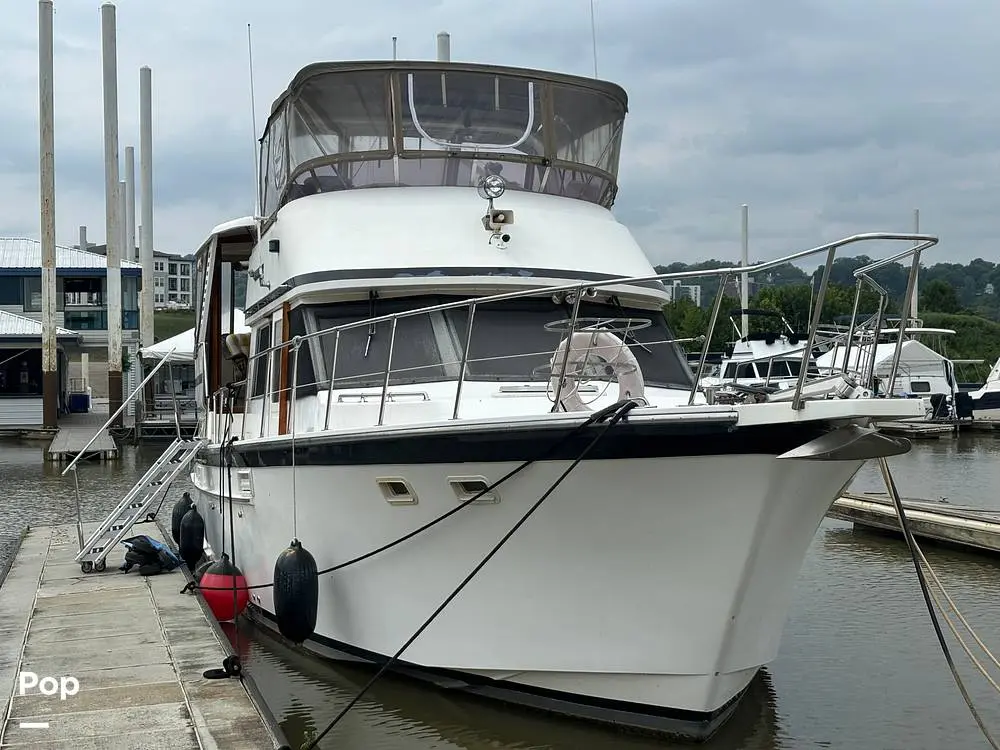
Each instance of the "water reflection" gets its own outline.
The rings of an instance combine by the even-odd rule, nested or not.
[[[598,726],[562,719],[471,697],[422,687],[398,677],[381,679],[319,746],[325,748],[395,750],[418,750],[444,748],[467,750],[518,750],[525,748],[552,750],[607,749],[640,750],[690,748],[690,744],[624,734]],[[320,663],[278,640],[267,629],[247,625],[240,629],[246,665],[293,747],[319,732],[372,676],[368,668]],[[770,675],[764,670],[753,683],[734,717],[712,740],[699,746],[708,750],[770,750],[789,747],[778,740],[775,694]]]

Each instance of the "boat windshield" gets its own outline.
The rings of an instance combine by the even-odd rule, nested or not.
[[[549,299],[532,297],[477,305],[464,379],[505,383],[548,382],[552,356],[563,336],[558,323],[568,321],[572,307]],[[468,331],[468,307],[462,307],[398,318],[392,351],[390,384],[397,385],[458,379]],[[302,395],[327,382],[333,371],[338,388],[382,386],[392,338],[392,324],[384,322],[342,330],[338,339],[334,332],[310,338],[310,346],[300,353],[299,389]],[[580,303],[580,319],[598,319],[613,325],[637,359],[647,385],[689,388],[693,378],[683,353],[660,310],[649,310],[589,301]],[[300,306],[292,310],[292,335],[310,334],[367,319],[373,315],[387,315],[457,300],[449,297],[423,296]],[[253,395],[264,393],[262,380]]]
[[[261,202],[268,217],[290,200],[315,193],[367,187],[398,186],[475,186],[485,174],[502,174],[509,188],[577,198],[610,207],[614,200],[626,100],[624,92],[612,84],[532,71],[446,63],[317,64],[300,73],[287,92],[275,105],[262,142]]]

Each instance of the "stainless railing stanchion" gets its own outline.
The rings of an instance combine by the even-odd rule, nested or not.
[[[474,301],[469,307],[466,336],[460,368],[459,377],[457,384],[455,401],[453,410],[452,419],[457,419],[459,411],[460,401],[469,355],[473,330],[474,317],[476,312],[477,306]]]
[[[341,330],[336,330],[335,337],[333,355],[330,372],[328,395],[324,423],[324,430],[329,429],[332,406],[334,398],[334,385],[336,366],[339,350]]]
[[[391,367],[398,317],[392,317],[391,332],[387,355],[387,359],[380,403],[378,422],[378,427],[383,425],[384,416],[391,371]]]
[[[889,379],[889,387],[894,389],[905,333],[907,316],[912,308],[911,303],[919,269],[920,255],[922,248],[918,245],[913,251],[911,270],[908,277],[906,291],[902,303],[899,332],[893,357]]]
[[[561,406],[560,402],[563,385],[565,379],[569,356],[572,348],[573,337],[576,331],[580,303],[583,295],[583,286],[578,286],[575,291],[571,318],[569,327],[567,332],[566,347],[563,354],[559,378],[554,397],[554,403],[551,412],[553,413],[558,412]]]
[[[835,245],[829,248],[813,315],[807,335],[807,341],[800,366],[800,370],[792,403],[792,408],[796,410],[803,408],[803,402],[801,393],[808,371],[808,365],[815,339],[816,330],[822,314],[825,297],[833,262],[837,251],[837,246]]]
[[[698,385],[703,376],[705,364],[717,321],[721,304],[726,286],[730,277],[730,273],[723,273],[720,278],[719,288],[714,301],[709,323],[708,329],[699,359],[698,369],[688,399],[688,406],[693,405],[698,389]]]

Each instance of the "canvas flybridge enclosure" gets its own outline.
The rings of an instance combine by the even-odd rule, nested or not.
[[[500,173],[509,188],[586,200],[609,208],[614,202],[627,95],[618,85],[597,80],[524,69],[447,62],[355,62],[312,64],[298,73],[285,93],[275,101],[261,143],[260,200],[264,216],[270,218],[285,203],[306,195],[356,188],[390,186],[444,186],[475,187],[483,176]]]

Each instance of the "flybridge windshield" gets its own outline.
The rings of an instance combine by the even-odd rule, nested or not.
[[[268,216],[289,201],[310,194],[365,187],[396,186],[475,186],[482,175],[501,173],[509,188],[572,197],[608,206],[614,201],[625,105],[624,95],[615,96],[613,90],[540,74],[445,64],[408,68],[376,64],[372,66],[322,70],[305,76],[275,108],[262,143],[262,203]]]

